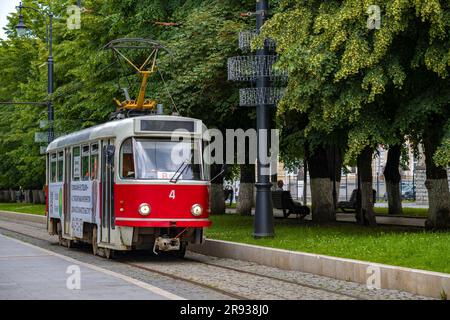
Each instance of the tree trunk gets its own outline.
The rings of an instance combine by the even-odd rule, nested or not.
[[[433,130],[433,128],[429,128],[423,140],[425,156],[426,170],[426,180],[425,185],[428,191],[429,205],[428,218],[426,222],[426,228],[434,230],[442,230],[450,227],[450,196],[447,173],[445,168],[437,167],[433,161],[433,157],[440,142],[439,130]]]
[[[223,176],[219,176],[215,180],[211,182],[210,197],[210,209],[212,215],[219,215],[225,213],[225,199],[223,187],[223,180],[224,180]],[[214,177],[221,172],[221,166],[214,163],[211,167],[211,177]]]
[[[270,180],[272,185],[271,186],[271,190],[273,191],[277,189],[278,176],[276,173],[275,175],[271,175],[271,176]]]
[[[319,147],[308,157],[308,164],[310,175],[311,198],[312,206],[312,220],[316,222],[331,222],[336,221],[336,216],[334,208],[332,190],[333,192],[331,177],[328,169],[326,152],[323,147]]]
[[[16,202],[16,191],[15,191],[11,189],[10,190],[10,201],[12,202]]]
[[[254,199],[253,192],[254,194],[255,174],[255,165],[251,164],[244,164],[240,166],[240,176],[239,199],[237,205],[237,213],[241,215],[251,215],[251,211],[254,204]]]
[[[24,195],[23,198],[23,202],[28,203],[32,203],[31,194],[31,190],[25,190],[23,191]]]
[[[401,152],[401,145],[394,145],[389,148],[388,153],[386,165],[383,173],[385,177],[386,184],[386,188],[388,199],[388,213],[392,215],[399,215],[403,214],[402,208],[400,186],[401,176],[399,171]]]
[[[39,202],[40,204],[44,204],[46,203],[45,192],[43,190],[39,190]]]
[[[359,221],[366,225],[372,226],[376,226],[376,221],[373,208],[374,208],[373,190],[372,163],[373,149],[367,145],[358,157],[357,161],[358,163],[358,177],[360,180],[360,184],[361,204],[356,214],[360,217]]]
[[[327,161],[328,165],[330,174],[330,178],[332,185],[332,193],[333,203],[336,211],[336,206],[339,201],[340,182],[341,178],[341,171],[343,163],[343,159],[342,152],[337,146],[332,146],[327,148]]]
[[[32,203],[34,204],[38,204],[40,203],[39,190],[34,190],[36,189],[32,190]]]
[[[10,202],[10,195],[9,190],[3,190],[3,202]]]

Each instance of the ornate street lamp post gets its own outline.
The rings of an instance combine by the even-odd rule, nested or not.
[[[228,59],[228,79],[234,81],[247,82],[251,84],[250,88],[240,89],[240,107],[256,107],[258,144],[257,161],[256,205],[253,236],[257,238],[274,237],[273,211],[271,195],[271,182],[270,163],[264,163],[263,158],[267,160],[269,148],[268,140],[270,125],[270,109],[276,106],[284,92],[284,88],[277,86],[287,79],[287,73],[281,70],[276,70],[272,67],[277,60],[275,51],[276,43],[270,39],[265,39],[263,48],[256,51],[254,55],[232,57]],[[256,0],[256,11],[242,14],[244,16],[256,16],[256,30],[244,31],[239,34],[239,46],[242,51],[252,52],[251,41],[260,34],[261,29],[268,17],[269,4],[267,0]],[[277,169],[275,165],[273,170]]]
[[[48,46],[49,52],[49,56],[47,61],[48,69],[48,97],[47,101],[48,115],[48,144],[54,140],[54,131],[53,127],[54,115],[53,104],[51,95],[53,94],[54,90],[54,80],[53,82],[54,69],[53,68],[54,64],[52,52],[52,33],[53,29],[52,25],[53,21],[53,14],[50,12],[40,11],[34,8],[27,6],[23,6],[21,2],[18,7],[16,7],[19,11],[19,21],[16,27],[17,34],[22,37],[27,31],[27,27],[24,22],[24,19],[22,13],[22,9],[32,10],[38,13],[42,17],[45,23],[47,17],[49,18],[49,22],[50,23],[46,24],[47,30],[47,37],[46,41]]]
[[[268,143],[267,138],[263,140],[261,132],[267,136],[269,125],[269,110],[270,106],[263,102],[256,106],[257,114],[258,153],[257,166],[258,180],[256,184],[256,203],[254,225],[254,238],[274,237],[273,210],[271,196],[270,167],[270,163],[261,163],[261,151],[267,154],[268,148]],[[256,25],[258,34],[267,19],[269,9],[268,4],[268,0],[261,0],[256,2]],[[263,90],[270,86],[270,79],[268,75],[262,74],[256,78],[256,89]],[[267,41],[265,41],[263,48],[257,51],[256,55],[263,58],[269,55],[269,50]]]

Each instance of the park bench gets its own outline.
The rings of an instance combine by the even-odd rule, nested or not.
[[[272,203],[274,208],[283,210],[283,217],[288,218],[291,214],[295,214],[297,217],[297,219],[304,219],[305,216],[309,215],[310,211],[309,207],[301,205],[300,203],[296,202],[292,199],[291,193],[288,191],[277,190],[271,192],[272,196]]]
[[[358,190],[356,189],[355,188],[352,192],[351,196],[349,201],[341,201],[337,203],[337,209],[339,209],[343,212],[354,212],[356,211],[357,203],[357,194]],[[373,201],[375,204],[376,200],[376,192],[377,191],[373,190]]]

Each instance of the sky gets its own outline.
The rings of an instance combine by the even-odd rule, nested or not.
[[[3,29],[6,25],[8,21],[7,22],[7,17],[9,13],[14,12],[16,11],[15,6],[19,6],[20,0],[0,0],[0,38],[4,39],[7,37],[6,36]]]

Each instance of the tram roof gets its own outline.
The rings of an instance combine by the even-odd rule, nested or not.
[[[82,144],[89,141],[107,138],[116,137],[119,133],[124,134],[127,132],[134,133],[134,126],[135,122],[140,120],[163,121],[181,121],[202,122],[198,119],[177,116],[163,115],[151,115],[149,116],[143,116],[111,121],[85,129],[57,138],[50,143],[47,148],[47,152],[57,149],[66,147],[68,146]]]

